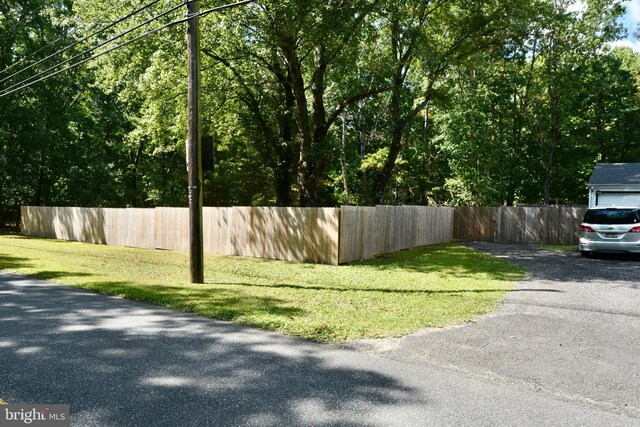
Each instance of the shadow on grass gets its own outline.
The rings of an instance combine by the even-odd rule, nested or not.
[[[90,277],[95,275],[89,273],[75,272],[61,271],[37,271],[39,272],[29,273],[29,276],[35,277],[44,280],[53,280],[66,277]]]
[[[401,289],[379,288],[334,287],[313,285],[309,286],[286,284],[263,285],[239,282],[208,282],[209,284],[231,286],[257,287],[266,288],[282,288],[300,290],[335,291],[338,292],[375,292],[388,293],[411,294],[449,294],[472,293],[486,293],[511,291],[524,292],[552,292],[561,293],[565,291],[553,289],[517,289],[513,290],[501,289],[459,289],[441,290],[419,289]]]
[[[13,232],[6,230],[0,230],[0,237],[18,240],[23,240],[27,241],[31,240],[36,241],[41,240],[53,242],[59,242],[64,244],[73,243],[78,243],[72,240],[68,240],[58,239],[50,237],[30,236],[24,235],[19,232]]]
[[[382,270],[401,270],[422,273],[435,273],[448,274],[458,277],[476,277],[481,274],[483,278],[502,281],[512,281],[521,279],[523,270],[501,259],[477,252],[456,244],[448,244],[416,248],[394,253],[380,255],[375,259],[353,262],[345,266],[372,268]]]
[[[19,268],[32,267],[32,263],[22,258],[17,257],[3,253],[0,253],[0,269],[10,269]]]
[[[94,275],[90,273],[88,273],[69,271],[44,271],[30,272],[26,275],[44,280],[53,280],[65,277],[89,277]],[[7,269],[12,269],[29,268],[34,267],[33,263],[29,260],[2,253],[0,253],[0,270]]]
[[[128,282],[109,282],[90,282],[81,286],[81,288],[105,294],[163,306],[183,311],[191,312],[218,319],[231,321],[246,316],[267,314],[285,317],[304,314],[304,310],[296,307],[286,306],[287,302],[280,299],[268,297],[257,297],[241,290],[209,289],[197,290],[197,289],[172,286],[139,285]]]
[[[284,318],[292,316],[304,314],[305,310],[295,307],[287,306],[287,302],[276,298],[258,297],[242,290],[208,289],[200,290],[188,287],[166,286],[156,286],[120,281],[114,281],[92,282],[88,280],[81,284],[72,286],[84,289],[106,294],[168,307],[182,311],[191,312],[223,320],[233,320],[251,315],[262,315],[267,314]],[[27,273],[28,276],[44,280],[50,280],[64,283],[66,278],[90,278],[95,274],[75,271],[65,271],[44,270]],[[0,269],[12,269],[31,268],[35,266],[30,260],[17,257],[0,252]]]

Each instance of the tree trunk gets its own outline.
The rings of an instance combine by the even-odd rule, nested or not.
[[[328,64],[337,58],[337,53],[340,49],[328,52],[325,45],[321,42],[315,44],[312,70],[303,70],[298,39],[298,35],[284,34],[277,32],[277,22],[273,22],[279,49],[287,68],[287,77],[291,83],[292,92],[295,100],[295,109],[299,136],[298,181],[300,202],[301,206],[313,207],[320,206],[321,202],[318,192],[319,184],[332,159],[331,147],[328,146],[328,133],[330,128],[347,106],[360,100],[387,91],[387,87],[369,89],[345,99],[327,114],[324,96],[326,90],[325,81]],[[360,14],[353,24],[355,30],[362,22],[364,18],[370,11],[372,7],[364,13]],[[307,98],[307,85],[304,78],[311,75],[310,87],[311,91],[311,103]],[[342,42],[345,46],[354,32],[350,30],[344,34]]]
[[[391,86],[391,98],[389,107],[392,130],[389,152],[382,169],[378,173],[374,185],[374,200],[378,203],[384,203],[384,196],[386,187],[392,176],[397,159],[402,149],[404,132],[406,128],[411,122],[427,105],[429,101],[429,96],[434,80],[432,79],[424,93],[424,99],[416,106],[403,115],[402,108],[402,93],[405,88],[405,83],[412,58],[412,45],[402,47],[404,42],[401,32],[400,23],[395,17],[391,31],[391,38],[392,56],[394,63],[394,73]]]
[[[140,206],[140,198],[138,192],[138,173],[137,169],[141,159],[143,152],[145,142],[141,141],[138,146],[135,155],[130,155],[130,165],[129,176],[130,180],[129,181],[130,185],[129,190],[129,202],[132,207],[136,207]]]
[[[377,175],[375,183],[374,194],[374,198],[375,202],[380,204],[384,203],[384,194],[387,184],[391,178],[396,161],[401,149],[404,126],[403,120],[401,114],[401,94],[404,82],[403,73],[404,64],[402,60],[402,56],[400,42],[400,25],[398,19],[394,18],[392,25],[391,38],[392,56],[394,63],[394,73],[392,82],[390,103],[389,107],[392,130],[389,152],[382,169]]]
[[[280,131],[280,137],[283,145],[276,149],[278,164],[274,165],[276,185],[276,202],[278,206],[291,206],[292,202],[291,197],[291,189],[294,178],[295,160],[294,143],[294,139],[296,131],[295,116],[295,98],[290,81],[285,78],[285,72],[279,72],[280,83],[285,96],[285,109],[280,113],[278,118]]]
[[[39,206],[45,206],[48,194],[48,160],[49,142],[46,136],[41,140],[40,149],[40,153],[38,171],[37,185],[35,197],[35,204]],[[47,133],[47,126],[45,126],[45,136]]]
[[[346,149],[346,121],[344,116],[342,116],[342,127],[341,160],[341,164],[343,183],[345,202],[346,206],[350,204],[349,198],[348,177],[347,172]]]
[[[294,39],[290,37],[283,37],[281,41],[282,52],[285,57],[288,68],[288,73],[291,83],[292,92],[294,96],[297,122],[300,140],[300,146],[298,164],[298,183],[300,191],[300,206],[318,206],[317,187],[314,175],[315,168],[312,150],[314,144],[312,126],[309,119],[309,111],[307,101],[304,78],[301,64],[296,51],[297,47]]]
[[[374,199],[376,203],[380,204],[384,203],[385,190],[389,181],[392,177],[395,164],[402,147],[403,126],[398,124],[393,126],[393,128],[389,153],[382,169],[377,175],[375,185],[375,195]]]
[[[549,206],[550,200],[551,175],[554,164],[555,151],[560,137],[559,126],[559,84],[557,72],[557,64],[553,63],[553,74],[550,91],[551,103],[551,118],[550,141],[550,145],[544,172],[544,204]]]

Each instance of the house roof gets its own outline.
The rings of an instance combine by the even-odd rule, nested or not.
[[[597,163],[590,179],[588,185],[611,185],[618,184],[625,185],[640,184],[640,163]]]

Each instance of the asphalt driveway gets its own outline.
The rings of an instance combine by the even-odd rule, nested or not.
[[[636,257],[609,256],[597,259],[584,259],[577,253],[562,253],[543,250],[533,245],[475,243],[467,244],[476,250],[485,251],[525,267],[529,272],[527,278],[516,287],[497,312],[466,325],[445,329],[424,331],[401,339],[366,340],[347,346],[366,352],[416,365],[429,366],[456,372],[496,384],[507,384],[522,390],[530,390],[590,407],[626,414],[640,419],[640,260]]]

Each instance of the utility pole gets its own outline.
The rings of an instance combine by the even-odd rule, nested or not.
[[[202,165],[200,127],[200,95],[201,87],[199,18],[195,16],[199,11],[199,0],[187,1],[188,22],[187,39],[188,61],[188,134],[186,148],[188,176],[189,220],[190,236],[190,275],[191,283],[204,283],[203,247],[202,206],[203,202],[202,189]]]

